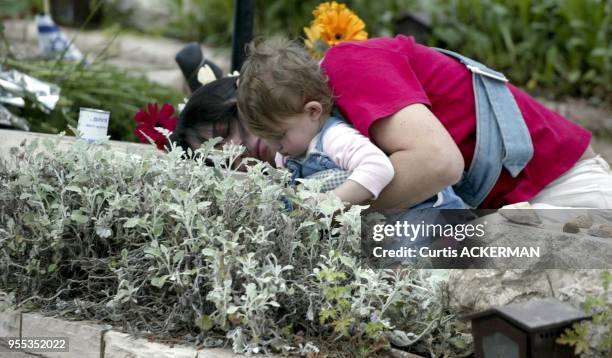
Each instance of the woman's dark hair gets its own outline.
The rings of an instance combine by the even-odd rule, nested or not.
[[[199,131],[200,126],[210,125],[219,120],[237,120],[238,116],[236,90],[236,82],[238,77],[226,77],[211,82],[201,87],[194,92],[179,115],[177,126],[170,139],[185,150],[188,148],[194,149],[189,145],[196,140],[200,142],[210,138],[201,138]]]

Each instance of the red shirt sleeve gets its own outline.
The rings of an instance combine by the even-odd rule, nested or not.
[[[376,120],[390,116],[410,104],[420,103],[430,106],[430,101],[410,64],[410,53],[415,40],[401,36],[394,38],[382,38],[359,42],[348,42],[342,43],[328,50],[321,65],[329,80],[328,84],[333,92],[335,103],[351,123],[364,135],[369,137],[369,129]]]

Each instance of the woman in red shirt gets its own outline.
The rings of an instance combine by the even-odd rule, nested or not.
[[[488,164],[480,165],[480,176],[488,174],[492,185],[479,189],[481,197],[473,206],[492,208],[523,201],[534,201],[558,206],[612,208],[612,177],[607,163],[595,155],[590,146],[591,133],[550,110],[519,89],[503,82],[504,76],[493,71],[484,73],[449,55],[416,43],[413,38],[400,35],[394,38],[378,38],[365,41],[341,43],[328,51],[321,64],[341,112],[356,128],[388,154],[395,168],[395,177],[372,205],[376,208],[395,208],[408,207],[430,197],[444,187],[458,183],[475,165],[473,161],[478,143],[493,140],[481,129],[479,140],[477,127],[485,127],[477,119],[483,99],[489,101],[493,111],[497,105],[497,94],[492,94],[486,85],[482,99],[476,94],[477,80],[496,78],[498,89],[509,91],[517,109],[519,120],[525,130],[523,138],[517,135],[521,131],[511,131],[501,144],[497,137],[480,154],[479,158],[492,159],[489,150],[496,149],[506,160],[513,144],[520,147],[522,142],[531,142],[522,147],[530,149],[520,166],[505,165],[499,170]],[[265,144],[246,131],[233,111],[234,120],[228,121],[226,138],[232,142],[246,144],[248,155],[264,160],[273,158]],[[188,103],[180,122],[202,122],[199,138],[211,138],[215,125],[202,123],[207,109],[200,104],[198,111],[191,110]],[[207,95],[201,95],[191,98],[192,108]],[[492,133],[498,128],[503,132],[504,122],[498,122],[491,127]],[[509,108],[503,106],[497,112],[508,117]],[[178,125],[177,137],[185,135]],[[228,99],[233,99],[236,94],[228,93]]]

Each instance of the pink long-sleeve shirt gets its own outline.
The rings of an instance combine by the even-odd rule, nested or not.
[[[393,179],[394,174],[394,170],[390,160],[386,154],[352,126],[346,123],[340,123],[329,128],[326,132],[322,142],[322,147],[323,151],[340,169],[347,170],[352,170],[352,174],[346,179],[352,180],[361,185],[371,192],[375,199],[389,182]],[[284,167],[288,157],[286,157],[277,152],[275,159],[277,167]],[[320,133],[311,140],[306,156],[315,149]]]

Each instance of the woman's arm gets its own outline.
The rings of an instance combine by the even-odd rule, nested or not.
[[[464,169],[464,161],[458,147],[446,129],[429,109],[423,104],[412,104],[402,109],[389,117],[378,120],[370,128],[371,139],[389,156],[395,171],[395,175],[393,179],[384,189],[377,200],[371,203],[373,209],[382,209],[407,208],[425,200],[437,193],[446,186],[452,185],[459,181]]]

